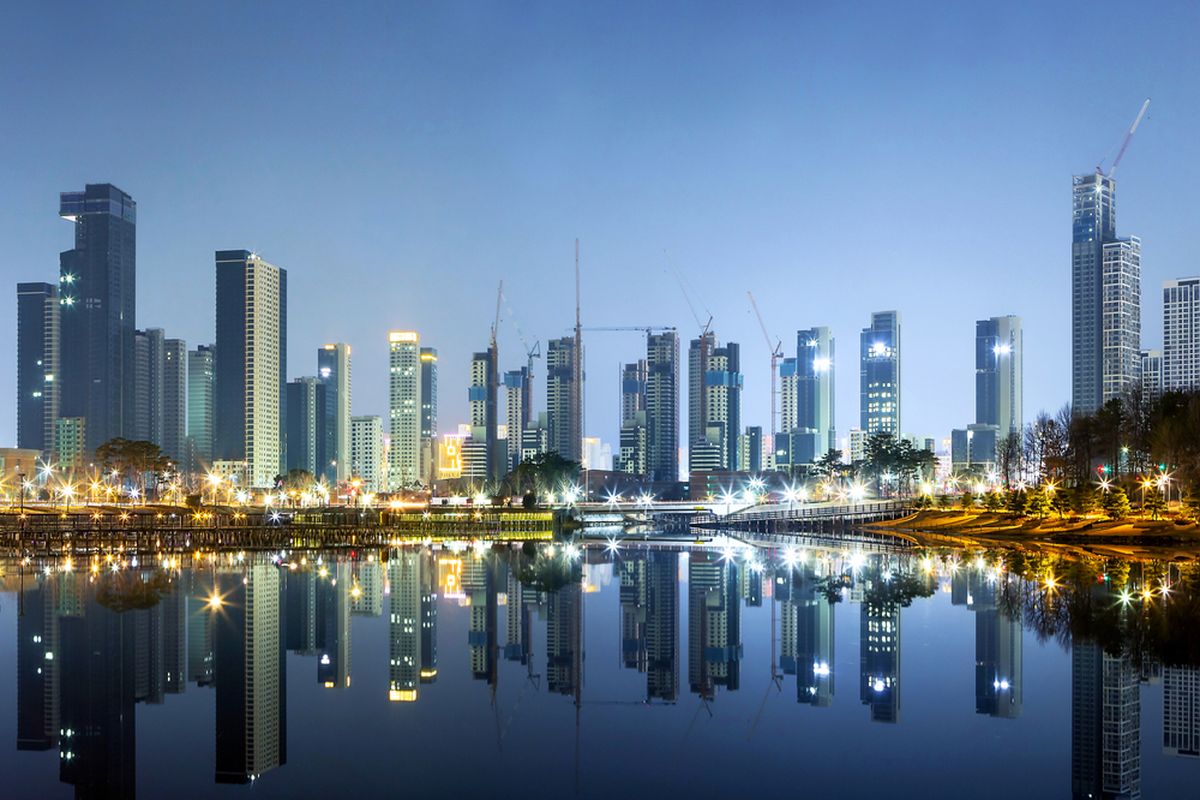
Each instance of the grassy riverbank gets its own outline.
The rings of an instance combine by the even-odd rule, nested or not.
[[[1200,554],[1200,525],[1191,520],[1168,518],[1157,520],[1134,518],[1115,520],[1099,517],[1024,517],[1007,513],[956,509],[952,510],[923,510],[898,519],[871,523],[865,528],[881,533],[904,536],[924,546],[986,547],[999,546],[1047,546],[1096,551],[1101,550],[1128,555],[1159,550],[1166,558]]]

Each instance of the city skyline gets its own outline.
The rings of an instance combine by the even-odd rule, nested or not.
[[[293,100],[259,133],[225,133],[219,146],[187,134],[182,149],[155,140],[198,113],[173,100],[162,103],[137,145],[102,132],[83,144],[33,122],[18,127],[14,144],[29,153],[9,181],[13,214],[0,222],[0,234],[14,243],[4,269],[10,283],[53,280],[54,258],[69,242],[52,208],[57,191],[108,180],[138,201],[138,328],[160,327],[192,347],[213,342],[211,311],[205,303],[174,303],[179,292],[212,297],[211,253],[231,242],[246,243],[292,273],[294,320],[286,355],[307,374],[313,349],[333,340],[357,347],[354,414],[386,414],[386,352],[382,330],[413,328],[439,347],[446,390],[440,411],[443,432],[465,419],[468,360],[488,331],[490,292],[461,290],[504,277],[509,307],[499,328],[502,373],[521,364],[513,321],[543,343],[570,329],[571,241],[581,237],[585,324],[674,324],[685,342],[697,334],[672,270],[679,270],[725,340],[742,343],[744,424],[767,426],[767,355],[741,293],[757,290],[768,327],[786,342],[802,324],[826,325],[847,344],[872,310],[895,307],[905,318],[905,432],[938,436],[972,415],[971,328],[975,320],[1005,314],[1021,315],[1027,335],[1025,412],[1052,411],[1069,399],[1069,239],[1064,235],[1069,181],[1114,151],[1138,103],[1148,94],[1155,102],[1120,170],[1121,231],[1135,231],[1144,243],[1142,348],[1161,348],[1161,282],[1196,273],[1187,257],[1186,203],[1180,202],[1193,147],[1185,87],[1174,82],[1196,58],[1163,19],[1121,18],[1156,45],[1153,58],[1132,52],[1116,66],[1070,67],[1049,82],[1028,64],[1000,70],[987,57],[967,80],[952,77],[939,55],[895,78],[896,100],[856,80],[857,111],[832,106],[830,93],[863,73],[821,81],[837,62],[832,43],[810,40],[798,24],[769,29],[763,19],[739,19],[706,59],[684,60],[694,73],[670,73],[653,83],[666,99],[661,117],[648,117],[647,90],[626,89],[587,61],[617,43],[584,39],[562,78],[532,77],[531,66],[559,56],[529,31],[489,51],[542,91],[578,83],[584,99],[570,107],[579,122],[518,92],[518,109],[480,120],[464,104],[479,90],[469,84],[484,55],[446,73],[449,108],[434,107],[429,81],[354,88],[366,111],[349,109],[308,136],[279,130],[300,112]],[[616,444],[615,369],[642,349],[635,336],[588,337],[587,433]],[[363,133],[362,154],[337,173],[318,163],[313,177],[335,188],[338,202],[311,209],[292,195],[288,166],[325,140],[338,152],[361,114],[387,123]],[[978,250],[979,237],[965,217],[966,186],[1001,162],[1006,168],[991,190],[1006,229],[1021,230],[1030,259],[1018,264]],[[899,185],[922,184],[902,209],[901,229],[887,225],[888,244],[845,226],[872,208],[855,208],[844,188],[885,165]],[[367,224],[376,192],[358,180],[388,130],[399,132],[410,149],[376,164],[432,203],[423,210],[405,200],[393,225]],[[598,96],[650,138],[647,145],[617,140],[588,164],[582,144],[546,146],[599,115]],[[166,66],[158,46],[144,47],[134,73],[150,92],[175,70],[189,68],[203,109],[230,64]],[[508,167],[488,166],[464,130],[479,124],[509,158],[527,168],[511,208],[486,211],[468,196],[489,197],[509,178]],[[1068,64],[1082,43],[1051,53],[1051,36],[1029,23],[1064,21],[1050,10],[1018,12],[986,35],[1000,39],[1011,24],[1026,29],[1029,56]],[[633,74],[660,72],[665,56],[648,47],[666,22],[648,10],[637,26],[612,36],[631,48]],[[635,200],[642,185],[592,175],[626,156],[653,181],[724,197],[710,201],[657,190]],[[309,102],[328,99],[333,83],[373,64],[372,58],[333,47],[334,70],[320,81],[301,64]],[[27,39],[10,55],[44,67],[33,82],[55,79],[54,47],[31,50],[50,30],[33,11]],[[67,108],[5,85],[0,88],[22,119],[53,126]],[[949,306],[930,304],[966,265],[976,275],[1010,278]],[[148,45],[159,22],[147,18],[121,32],[85,12],[65,23],[78,35],[91,24],[126,42]],[[932,163],[914,128],[940,89],[962,103],[925,122],[946,151]],[[1027,127],[986,106],[1017,91],[1040,123],[1031,148],[1020,145]],[[609,26],[595,11],[541,10],[547,31]],[[483,31],[457,29],[439,10],[425,10],[434,41],[491,41]],[[838,419],[857,418],[854,364],[837,371]],[[727,23],[715,11],[670,34],[668,52]],[[658,146],[686,126],[698,139],[675,159],[649,163]],[[1061,101],[1099,69],[1108,81],[1103,102]],[[235,193],[234,172],[279,195],[279,203],[249,203]],[[896,132],[895,144],[851,150],[871,123]],[[840,42],[838,11],[794,17]],[[960,14],[927,33],[902,24],[914,37],[954,36],[971,26]],[[234,106],[241,106],[279,79],[269,74],[236,91]],[[355,290],[391,273],[404,275],[405,292]],[[586,197],[566,204],[546,201],[575,183],[591,181]],[[447,226],[461,215],[478,237],[451,241]],[[252,162],[270,132],[284,137],[262,166]],[[794,290],[815,283],[807,264],[821,264],[819,290],[793,301]],[[729,80],[760,76],[750,97],[741,97]],[[14,440],[15,413],[0,419],[0,440]],[[97,88],[83,105],[127,98]],[[758,197],[752,210],[729,212],[748,190]],[[513,125],[535,123],[528,142],[512,138]],[[408,57],[395,56],[394,73],[412,77]],[[754,59],[720,79],[760,39]],[[854,47],[879,43],[884,20]],[[191,155],[213,174],[195,183]],[[1048,277],[1047,291],[1030,294],[1024,285]],[[251,32],[266,21],[251,10],[244,21]],[[810,94],[783,104],[793,83]],[[719,120],[698,117],[706,105],[725,114]],[[412,112],[398,112],[397,95],[413,100]],[[266,47],[281,56],[290,47],[268,39]],[[432,194],[419,190],[432,180],[447,187]],[[442,313],[441,302],[454,303],[454,323]],[[817,226],[826,233],[819,244],[806,234]],[[963,379],[940,381],[947,368]],[[644,292],[621,289],[636,279]],[[891,50],[866,58],[872,67]],[[803,190],[780,188],[789,177]]]

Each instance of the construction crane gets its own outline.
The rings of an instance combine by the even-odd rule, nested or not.
[[[582,328],[583,331],[590,332],[643,332],[648,336],[656,331],[669,332],[677,330],[674,326],[653,326],[648,325],[644,326],[587,326]]]
[[[533,364],[534,359],[542,357],[540,340],[536,340],[531,347],[510,305],[506,305],[507,319],[512,324],[523,347],[527,358],[527,379],[532,387],[534,375]],[[532,388],[529,389],[529,396],[532,403]],[[533,409],[527,409],[525,413],[531,413]]]
[[[490,346],[494,352],[497,346],[497,339],[498,327],[500,320],[501,310],[501,306],[503,298],[503,283],[502,279],[499,283],[496,301],[495,316],[493,326],[491,327],[490,342]]]
[[[747,295],[771,354],[770,359],[771,378],[770,393],[770,430],[773,442],[778,429],[777,425],[778,375],[778,364],[783,355],[781,340],[777,339],[775,345],[771,344],[771,338],[753,294],[748,291]]]
[[[1127,132],[1116,156],[1106,175],[1111,178],[1119,165],[1133,136],[1147,112],[1150,101],[1148,97],[1143,103],[1139,111],[1132,124]],[[1103,174],[1102,162],[1096,166],[1096,173]]]

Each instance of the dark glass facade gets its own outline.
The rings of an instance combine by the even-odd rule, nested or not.
[[[61,374],[60,415],[86,419],[86,446],[89,451],[104,442],[132,430],[134,423],[134,355],[136,259],[136,204],[129,195],[109,184],[88,184],[82,192],[64,192],[60,198],[60,216],[75,223],[75,247],[60,254]]]
[[[17,287],[18,304],[17,317],[17,447],[41,450],[46,457],[53,451],[54,421],[58,414],[58,391],[60,377],[57,373],[59,300],[57,287],[47,283],[20,283]]]

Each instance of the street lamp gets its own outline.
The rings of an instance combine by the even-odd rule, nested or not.
[[[20,481],[20,511],[23,517],[24,511],[24,504],[25,494],[28,484],[26,473],[22,472],[17,474]]]

